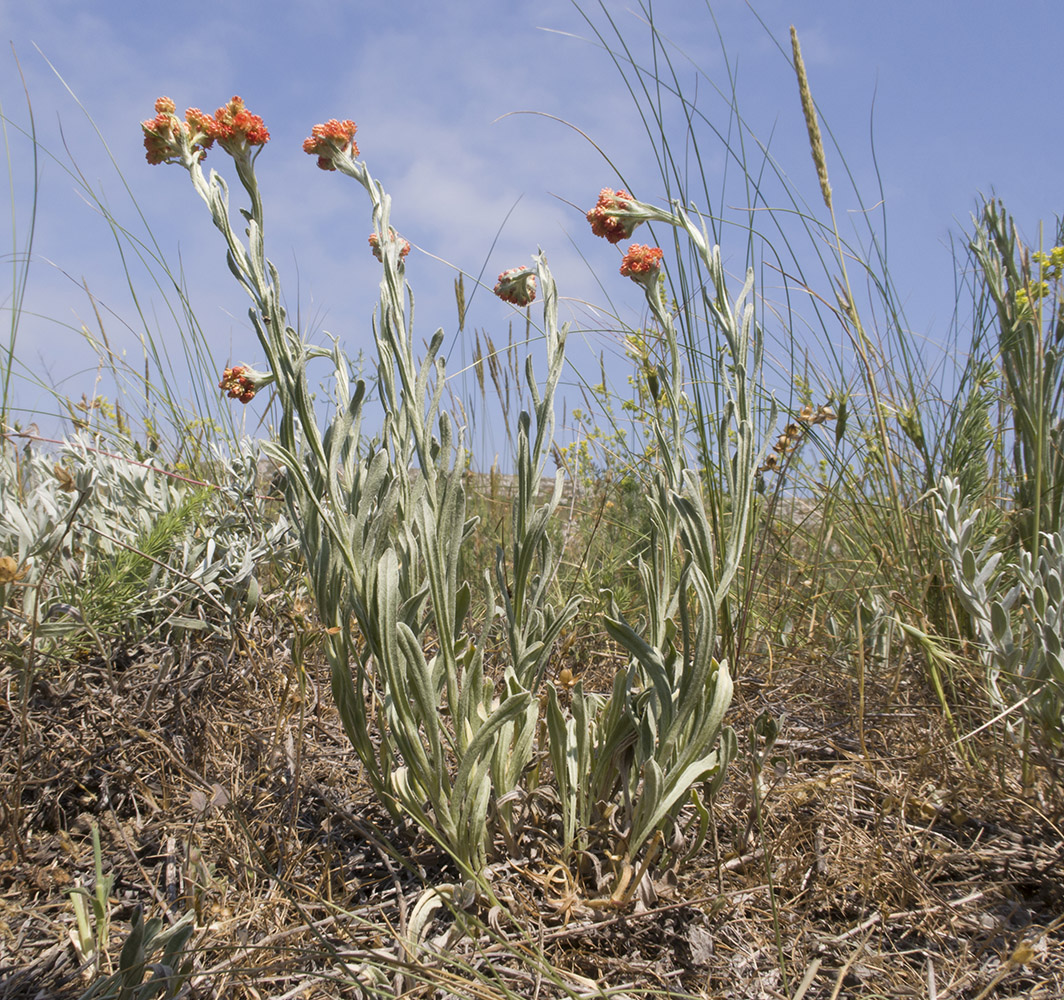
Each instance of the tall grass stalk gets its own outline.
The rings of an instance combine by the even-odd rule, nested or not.
[[[20,248],[18,239],[19,225],[17,218],[16,178],[10,138],[2,102],[0,102],[0,128],[3,132],[8,171],[12,222],[11,231],[12,250],[10,259],[11,273],[11,295],[6,355],[0,363],[0,433],[8,429],[11,398],[11,385],[19,326],[32,258],[37,215],[39,182],[39,154],[36,133],[36,125],[31,102],[27,99],[27,105],[33,181],[24,246]]]
[[[852,287],[835,211],[821,132],[796,29],[791,25],[790,33],[794,66],[799,86],[800,99],[809,139],[811,152],[825,206],[829,213],[843,291],[838,296],[840,318],[859,359],[874,418],[899,539],[907,535],[892,442],[886,426],[886,416],[872,362],[874,348],[865,331]]]

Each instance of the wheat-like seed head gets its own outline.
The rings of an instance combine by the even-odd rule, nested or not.
[[[792,24],[790,30],[795,68],[798,79],[803,112],[809,137],[812,154],[825,204],[828,209],[832,211],[832,196],[827,169],[823,143],[815,108],[808,82],[796,29]]]

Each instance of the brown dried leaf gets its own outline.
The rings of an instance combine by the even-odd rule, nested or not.
[[[10,584],[19,578],[18,567],[17,561],[12,556],[4,556],[0,558],[0,585]]]
[[[59,482],[60,489],[66,492],[74,492],[76,487],[73,475],[62,465],[56,464],[53,469],[53,473]]]

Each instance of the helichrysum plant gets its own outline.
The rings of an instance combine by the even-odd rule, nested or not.
[[[1064,534],[1043,532],[1035,555],[1020,547],[1016,561],[1005,561],[998,538],[992,536],[977,549],[975,539],[982,512],[968,510],[956,480],[945,477],[936,492],[940,535],[947,551],[955,589],[971,617],[985,671],[987,688],[993,707],[1014,712],[1033,726],[1034,734],[1043,745],[1058,748],[1064,744],[1064,598]],[[1012,726],[1016,716],[1006,716],[1006,724]]]
[[[613,601],[605,626],[632,657],[608,696],[586,694],[578,683],[572,697],[572,721],[566,722],[554,697],[550,700],[551,748],[569,824],[578,833],[576,846],[585,847],[588,832],[617,820],[616,798],[622,802],[625,856],[629,865],[648,840],[677,824],[682,807],[691,802],[696,815],[704,816],[704,803],[696,788],[712,794],[735,751],[735,734],[722,726],[733,688],[727,663],[717,659],[717,619],[737,572],[763,450],[756,439],[751,380],[760,360],[761,335],[753,320],[751,273],[734,303],[729,296],[719,249],[710,244],[704,226],[678,203],[665,210],[636,201],[628,192],[604,189],[587,216],[593,232],[614,244],[630,238],[641,222],[656,221],[680,228],[713,277],[704,302],[734,364],[725,370],[727,403],[715,429],[731,460],[723,464],[733,511],[725,537],[712,531],[703,498],[700,470],[688,461],[683,414],[685,409],[676,324],[662,297],[662,249],[644,244],[631,244],[621,259],[620,273],[640,286],[663,341],[667,360],[653,372],[653,433],[657,458],[648,497],[651,536],[647,559],[638,562],[646,613],[639,626],[627,622]]]
[[[0,622],[8,639],[21,644],[35,628],[47,642],[40,650],[61,659],[77,649],[90,649],[106,658],[148,636],[169,637],[195,629],[226,633],[238,612],[256,602],[259,592],[258,574],[272,563],[277,566],[293,548],[287,519],[270,510],[256,489],[257,454],[246,445],[217,466],[226,478],[209,486],[136,459],[129,443],[116,439],[105,452],[86,431],[77,431],[54,455],[34,449],[0,449]]]
[[[728,667],[716,658],[716,612],[731,585],[760,458],[750,418],[750,356],[760,351],[760,332],[751,327],[750,278],[733,306],[728,297],[719,253],[686,210],[645,207],[618,191],[589,214],[594,229],[617,241],[649,217],[681,228],[715,275],[710,307],[735,361],[719,432],[735,451],[727,472],[735,509],[728,537],[715,538],[704,513],[698,474],[686,462],[679,417],[682,395],[675,330],[659,296],[661,249],[630,247],[621,272],[640,283],[672,354],[654,375],[664,399],[654,426],[661,458],[652,496],[654,535],[641,575],[648,609],[644,621],[631,625],[613,605],[606,626],[631,657],[607,693],[589,692],[577,681],[565,707],[547,676],[555,645],[578,610],[579,597],[558,599],[553,588],[559,561],[548,528],[564,487],[560,471],[545,502],[537,500],[554,436],[554,397],[565,360],[566,327],[559,327],[557,290],[543,254],[500,275],[494,292],[520,309],[540,300],[547,375],[540,381],[529,358],[524,369],[530,405],[518,418],[515,495],[509,544],[496,550],[494,570],[478,581],[460,578],[461,556],[478,525],[466,512],[464,432],[441,405],[445,374],[440,329],[417,360],[406,271],[410,246],[391,222],[391,200],[360,158],[354,121],[334,119],[315,126],[303,146],[323,170],[344,174],[363,186],[371,204],[370,250],[383,272],[373,322],[382,429],[371,437],[361,433],[365,390],[342,349],[311,346],[286,322],[278,272],[264,255],[262,206],[253,166],[269,133],[237,97],[210,116],[191,108],[182,119],[165,97],[143,129],[149,163],[177,163],[187,171],[226,244],[229,267],[251,299],[249,317],[266,359],[266,373],[241,364],[225,370],[220,388],[245,404],[268,383],[281,403],[281,424],[267,451],[286,469],[286,497],[325,634],[334,697],[346,732],[381,802],[398,817],[409,816],[446,849],[466,877],[479,877],[497,850],[520,851],[526,837],[551,837],[563,858],[588,849],[608,853],[620,866],[613,893],[623,895],[641,852],[646,859],[674,825],[693,815],[705,834],[704,794],[722,779],[735,739],[721,724],[732,694]],[[530,784],[552,774],[559,809],[556,828],[536,832],[521,826]],[[207,149],[217,144],[231,157],[250,206],[241,210],[242,233],[232,223],[227,183],[201,165]],[[327,358],[335,376],[332,413],[321,430],[309,386],[308,368]],[[499,662],[484,662],[491,638],[505,637]]]
[[[1060,640],[1064,619],[1064,371],[1064,246],[1033,252],[1026,248],[1001,204],[990,201],[977,221],[970,248],[981,282],[996,313],[997,343],[994,358],[1001,371],[1000,403],[1004,417],[996,434],[1002,447],[1010,444],[1013,461],[997,479],[990,478],[983,455],[974,455],[981,475],[943,477],[936,493],[939,532],[947,553],[955,591],[969,615],[985,670],[986,686],[993,707],[1006,711],[1007,725],[1019,717],[1040,742],[1058,748],[1064,741],[1064,664]],[[988,433],[976,437],[984,453],[991,447]],[[983,419],[991,401],[977,400]]]
[[[378,358],[375,374],[384,412],[380,434],[368,439],[361,434],[364,383],[349,384],[350,362],[338,345],[331,352],[307,345],[287,322],[277,272],[266,259],[262,239],[263,217],[253,164],[269,133],[236,97],[211,117],[193,108],[180,120],[166,98],[156,103],[157,116],[143,125],[149,162],[175,162],[185,167],[227,243],[229,266],[252,299],[251,320],[267,359],[269,374],[230,368],[221,379],[226,392],[246,403],[269,379],[282,405],[279,434],[268,450],[288,472],[286,492],[327,639],[333,692],[347,734],[382,800],[396,815],[408,814],[443,845],[467,875],[482,872],[497,832],[512,841],[513,793],[531,759],[540,689],[554,642],[577,609],[575,600],[556,607],[549,598],[555,557],[546,529],[561,492],[561,478],[546,505],[536,505],[539,485],[553,438],[553,395],[563,366],[565,331],[557,327],[557,295],[544,258],[501,275],[497,292],[505,300],[526,306],[541,290],[549,372],[542,388],[527,367],[534,412],[521,414],[512,550],[497,555],[494,579],[504,597],[499,609],[488,577],[485,621],[471,621],[472,585],[458,578],[459,555],[476,525],[466,512],[463,433],[439,405],[443,388],[442,329],[431,338],[425,358],[415,359],[405,267],[410,248],[390,223],[390,199],[359,158],[353,121],[331,120],[316,126],[303,146],[322,169],[348,175],[364,187],[373,208],[369,249],[382,265],[381,294],[373,322]],[[250,203],[241,237],[230,220],[227,185],[217,173],[204,174],[200,160],[215,142],[231,156]],[[335,410],[323,433],[318,429],[306,369],[313,359],[331,357],[335,376]],[[486,676],[484,653],[496,613],[501,613],[511,656],[496,677]]]

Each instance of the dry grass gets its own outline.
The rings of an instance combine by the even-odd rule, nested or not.
[[[174,650],[134,649],[114,691],[105,673],[90,662],[70,665],[33,686],[20,770],[19,678],[6,668],[0,746],[6,845],[0,868],[0,999],[77,996],[86,986],[70,936],[75,921],[68,890],[93,879],[92,823],[100,826],[105,866],[115,875],[109,960],[115,963],[134,904],[171,919],[196,910],[194,997],[361,997],[356,980],[367,960],[383,970],[383,995],[470,997],[596,995],[598,990],[723,998],[1064,997],[1064,839],[1043,787],[1020,792],[1019,775],[996,765],[1005,755],[988,738],[954,748],[916,668],[904,672],[898,693],[868,685],[865,758],[857,751],[854,680],[825,653],[748,664],[730,718],[741,736],[765,708],[780,720],[780,736],[755,787],[741,758],[714,809],[715,838],[678,876],[659,872],[652,891],[617,908],[593,903],[547,858],[500,864],[493,875],[500,908],[473,907],[471,931],[455,940],[453,914],[437,915],[428,935],[448,958],[405,946],[411,913],[425,887],[452,880],[445,856],[410,830],[396,831],[371,800],[330,703],[326,668],[308,661],[308,686],[301,697],[287,652],[288,616],[258,622],[234,648],[205,642]],[[609,652],[590,638],[568,644],[569,666],[590,681],[609,669]],[[10,795],[22,789],[17,838]]]

